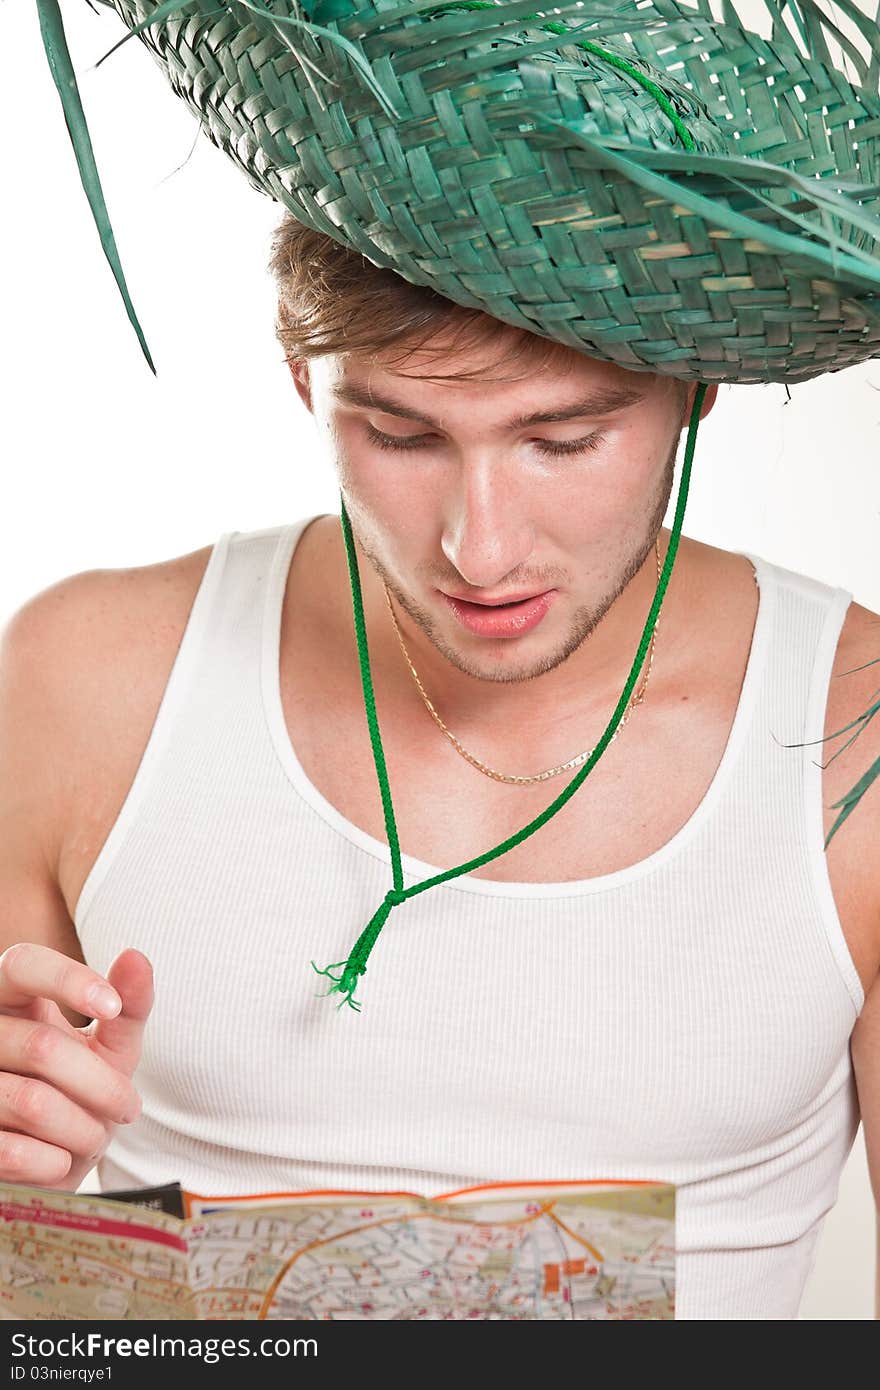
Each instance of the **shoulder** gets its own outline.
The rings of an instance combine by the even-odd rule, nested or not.
[[[118,751],[149,732],[214,545],[210,544],[184,555],[145,566],[84,571],[60,579],[26,600],[0,627],[0,702],[23,768],[41,785],[48,855],[58,854],[73,802],[88,793],[88,780],[110,773]]]
[[[104,658],[125,659],[140,652],[162,650],[174,636],[181,616],[184,622],[211,555],[212,544],[184,555],[145,566],[84,571],[62,578],[32,596],[7,619],[0,631],[0,641],[7,662],[24,671],[42,689],[65,683],[73,672],[87,682]],[[76,693],[67,686],[67,695]]]
[[[876,660],[877,664],[874,668],[873,680],[875,685],[880,685],[880,614],[854,601],[851,600],[844,620],[838,645],[838,656],[851,654],[856,657],[864,657],[866,661]]]

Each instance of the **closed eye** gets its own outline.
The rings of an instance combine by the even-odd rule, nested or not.
[[[534,440],[535,446],[547,456],[577,455],[600,447],[605,437],[601,432],[596,432],[580,439],[567,441]],[[376,430],[373,426],[367,424],[367,434],[370,442],[382,449],[402,451],[412,451],[425,448],[432,435],[391,436]]]

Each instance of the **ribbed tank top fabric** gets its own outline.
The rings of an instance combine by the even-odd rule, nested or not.
[[[342,961],[393,883],[389,848],[341,816],[306,777],[285,728],[279,685],[280,610],[290,560],[311,515],[285,526],[224,534],[214,546],[146,747],[129,792],[81,892],[74,919],[87,963],[101,972],[129,945],[144,951],[155,967],[156,996],[136,1077],[143,1115],[117,1131],[97,1174],[103,1189],[176,1180],[204,1196],[326,1189],[407,1190],[430,1195],[488,1182],[637,1178],[676,1183],[676,1317],[682,1319],[794,1319],[860,1120],[848,1040],[865,999],[833,900],[823,847],[820,746],[784,747],[821,738],[835,646],[852,595],[749,554],[759,589],[758,614],[736,715],[715,779],[687,822],[657,852],[620,870],[571,882],[517,883],[460,875],[392,909],[359,987],[362,1013],[336,1008],[310,964]],[[402,855],[406,887],[449,869]]]

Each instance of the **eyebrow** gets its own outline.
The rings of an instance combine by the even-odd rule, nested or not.
[[[513,430],[540,423],[553,423],[576,418],[605,415],[645,400],[646,391],[633,387],[598,389],[575,402],[550,409],[512,418],[501,429]],[[374,393],[367,388],[354,383],[340,383],[331,388],[331,395],[354,406],[375,410],[424,423],[442,431],[443,426],[432,417],[394,400]]]

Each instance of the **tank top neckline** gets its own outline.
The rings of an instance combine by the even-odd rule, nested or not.
[[[742,550],[752,564],[759,593],[758,606],[747,663],[736,710],[720,762],[706,792],[685,823],[664,844],[643,859],[615,871],[578,880],[529,882],[489,880],[466,873],[435,886],[452,890],[495,897],[549,899],[606,891],[627,885],[660,868],[684,850],[710,816],[722,794],[747,735],[767,657],[776,590],[772,567],[760,557]],[[282,609],[289,571],[297,541],[315,514],[280,529],[267,580],[262,624],[261,683],[263,710],[276,754],[295,791],[346,841],[386,865],[389,883],[392,887],[391,848],[348,820],[311,782],[298,758],[286,726],[280,689],[280,642]],[[400,859],[406,888],[447,871],[450,866],[431,865],[401,851]],[[493,846],[475,846],[471,858]]]

